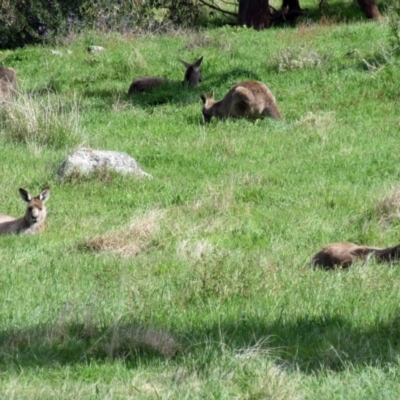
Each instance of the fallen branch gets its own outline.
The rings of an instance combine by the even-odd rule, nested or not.
[[[200,2],[201,3],[212,9],[213,9],[222,13],[236,17],[238,17],[238,14],[227,10],[222,9],[219,7],[209,3],[203,0],[199,0]]]

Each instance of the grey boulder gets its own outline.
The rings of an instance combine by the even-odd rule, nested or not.
[[[61,177],[65,177],[77,173],[85,174],[103,169],[114,171],[123,174],[133,174],[139,177],[152,177],[151,175],[143,171],[135,159],[126,153],[114,151],[96,150],[88,148],[79,148],[73,153],[69,155],[65,161],[63,161],[58,170],[58,175]]]

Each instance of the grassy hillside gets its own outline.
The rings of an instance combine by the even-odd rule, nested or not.
[[[0,53],[0,62],[19,71],[20,97],[0,109],[1,172],[0,213],[18,216],[25,211],[17,189],[22,186],[36,195],[45,184],[51,185],[47,230],[36,237],[0,236],[0,397],[7,399],[90,398],[113,399],[235,399],[396,399],[400,391],[400,289],[400,266],[375,264],[372,260],[345,271],[312,271],[307,264],[311,256],[325,244],[339,240],[386,247],[399,241],[398,187],[400,179],[398,147],[399,131],[399,61],[389,48],[389,27],[386,19],[379,23],[355,22],[351,24],[302,24],[297,27],[256,32],[248,29],[227,27],[200,31],[170,31],[165,34],[125,35],[87,33],[70,37],[57,47],[32,47]],[[200,92],[213,90],[220,99],[234,83],[248,79],[264,81],[273,92],[285,121],[213,121],[207,126],[202,122]],[[59,180],[56,173],[61,162],[78,146],[128,152],[154,179],[123,177],[108,172]],[[203,81],[198,89],[187,89],[178,84],[129,98],[125,95],[133,78],[149,74],[182,81],[184,69],[177,59],[192,61],[203,55]],[[87,45],[103,45],[105,52],[87,53]]]

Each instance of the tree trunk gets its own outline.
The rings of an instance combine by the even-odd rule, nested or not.
[[[374,0],[358,0],[358,3],[361,9],[364,13],[367,18],[372,19],[376,19],[374,20],[380,19],[381,15],[376,5]]]
[[[247,26],[259,30],[269,28],[271,23],[270,19],[270,15],[269,0],[239,0],[238,17],[238,24]]]

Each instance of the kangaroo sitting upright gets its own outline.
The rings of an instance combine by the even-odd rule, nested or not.
[[[204,92],[200,96],[203,102],[203,107],[202,111],[205,121],[209,122],[213,116],[220,119],[233,118],[259,118],[270,117],[276,119],[282,119],[280,112],[276,104],[276,101],[272,93],[266,85],[260,82],[254,81],[244,81],[232,87],[222,100],[218,101],[214,101],[214,94],[213,90],[208,98]]]
[[[400,244],[392,247],[385,248],[381,248],[366,246],[361,246],[351,243],[333,243],[326,246],[312,257],[310,264],[312,266],[322,268],[328,270],[337,267],[342,268],[346,268],[350,266],[358,260],[364,260],[371,256],[375,257],[379,262],[388,262],[398,260],[400,257]]]
[[[159,77],[141,77],[135,79],[131,84],[128,91],[128,95],[138,92],[143,92],[148,91],[164,83],[171,83],[175,82]],[[202,81],[202,77],[201,73],[200,68],[203,58],[202,56],[198,60],[191,64],[184,61],[180,60],[185,67],[186,71],[184,77],[183,84],[187,83],[188,84],[193,87],[197,87],[198,83]]]
[[[15,93],[18,87],[17,75],[15,70],[12,68],[7,68],[1,65],[0,66],[0,98],[5,97],[7,97]]]

